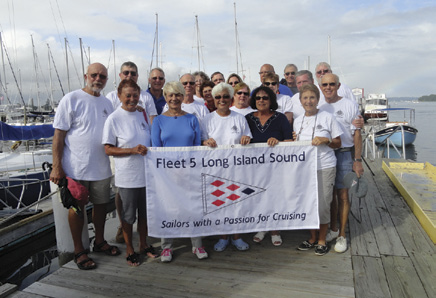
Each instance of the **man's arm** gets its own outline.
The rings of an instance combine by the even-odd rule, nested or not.
[[[51,181],[56,184],[59,184],[60,180],[66,176],[63,170],[62,164],[62,160],[64,147],[64,143],[67,131],[59,130],[60,129],[55,129],[55,131],[53,139],[52,149],[53,159],[53,163],[52,170],[50,176],[50,181]]]
[[[355,153],[353,165],[353,170],[357,175],[359,177],[363,174],[364,170],[363,169],[362,160],[361,154],[362,156],[362,138],[361,131],[360,129],[356,129],[353,136],[354,140],[354,145]]]

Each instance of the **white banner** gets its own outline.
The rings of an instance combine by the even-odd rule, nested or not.
[[[146,185],[148,224],[149,235],[155,237],[175,238],[252,232],[272,230],[312,229],[319,228],[317,174],[317,149],[308,142],[283,142],[272,148],[265,144],[220,146],[216,148],[202,147],[178,147],[150,148],[146,156]]]

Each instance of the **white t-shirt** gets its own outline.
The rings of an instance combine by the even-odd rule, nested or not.
[[[291,99],[292,105],[293,118],[295,119],[301,115],[303,115],[305,112],[300,100],[300,93],[296,93]]]
[[[143,113],[138,111],[132,112],[127,111],[120,107],[108,117],[104,127],[102,144],[109,144],[121,148],[133,148],[140,144],[148,147],[151,146],[150,133],[150,128],[145,119]],[[115,183],[116,187],[133,188],[145,187],[145,160],[142,155],[136,154],[135,155],[119,156],[114,156],[115,168]]]
[[[199,122],[201,122],[201,119],[210,113],[206,106],[194,100],[193,102],[188,104],[186,103],[182,103],[181,108],[184,111],[188,113],[192,114],[196,116]],[[168,109],[168,105],[166,104],[163,109],[162,113],[166,112]]]
[[[341,97],[347,98],[353,101],[357,104],[358,104],[352,91],[348,86],[342,83],[341,84],[338,90],[338,95]],[[319,85],[317,85],[318,88],[320,92],[320,98],[318,107],[326,102],[325,99],[325,98]]]
[[[54,120],[53,127],[67,132],[66,134],[62,160],[62,167],[66,175],[76,180],[97,181],[105,179],[112,175],[109,162],[109,158],[105,153],[104,147],[101,143],[104,124],[108,117],[113,111],[112,103],[105,97],[101,95],[98,97],[93,96],[80,89],[66,94],[61,100],[57,109]]]
[[[139,105],[144,108],[147,114],[148,118],[150,118],[150,116],[156,116],[157,112],[153,98],[150,94],[146,91],[141,90],[140,95],[139,101]],[[111,91],[111,92],[106,95],[106,97],[111,101],[114,110],[121,106],[121,102],[118,96],[117,91]]]
[[[193,99],[201,104],[203,104],[204,106],[205,100],[203,98],[199,97],[198,96],[194,94]]]
[[[217,145],[225,145],[240,144],[240,140],[242,136],[248,136],[252,139],[252,135],[248,124],[244,116],[234,111],[230,111],[230,116],[222,117],[215,111],[205,116],[201,122],[201,134],[202,140],[206,140],[212,138],[216,141]]]
[[[252,112],[258,111],[254,109],[250,106],[246,107],[247,108],[240,109],[235,106],[231,106],[233,107],[230,107],[230,110],[234,111],[245,116],[246,115]]]
[[[354,146],[354,140],[353,136],[356,129],[357,129],[352,123],[353,119],[354,119],[360,114],[357,103],[349,98],[343,98],[338,101],[334,103],[330,104],[325,102],[324,104],[318,106],[320,110],[328,112],[334,115],[336,119],[339,123],[343,132],[341,136],[342,147],[350,147]]]
[[[306,116],[303,114],[294,120],[293,127],[298,136],[298,140],[312,140],[315,136],[326,137],[332,139],[341,135],[342,131],[339,124],[334,118],[332,114],[322,111],[318,111],[317,115],[311,116]],[[332,148],[325,144],[317,146],[317,166],[318,170],[334,167],[336,166],[336,157]]]
[[[277,112],[280,112],[284,114],[288,112],[292,112],[292,104],[291,97],[287,95],[279,94],[277,94],[277,101],[278,107]]]

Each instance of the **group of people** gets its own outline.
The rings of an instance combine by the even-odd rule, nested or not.
[[[211,146],[235,144],[266,143],[271,147],[281,142],[300,140],[310,140],[313,146],[318,146],[318,210],[321,227],[310,231],[310,238],[299,245],[298,250],[315,249],[315,255],[325,255],[329,249],[328,242],[336,240],[334,249],[339,253],[347,250],[345,230],[350,207],[347,188],[342,183],[344,175],[354,170],[358,176],[363,174],[361,155],[362,141],[360,131],[364,121],[359,117],[358,107],[349,88],[342,84],[326,62],[316,65],[317,86],[310,70],[300,70],[293,64],[287,64],[284,70],[284,80],[280,81],[271,64],[262,65],[259,73],[262,84],[253,90],[236,74],[229,75],[226,82],[223,73],[215,72],[210,77],[202,71],[182,75],[179,81],[165,82],[165,73],[161,68],[155,68],[150,72],[148,89],[144,91],[138,85],[138,67],[132,62],[126,62],[121,66],[120,77],[121,81],[117,89],[103,97],[102,91],[108,79],[106,67],[99,63],[90,64],[85,75],[86,86],[68,94],[60,101],[54,123],[55,133],[53,141],[53,167],[50,180],[58,184],[63,177],[67,176],[83,184],[89,191],[89,199],[94,204],[93,213],[95,236],[93,251],[115,256],[121,253],[119,247],[109,244],[104,238],[106,208],[113,173],[108,156],[114,157],[114,183],[116,187],[116,206],[120,221],[119,234],[126,244],[126,261],[131,266],[139,266],[142,253],[150,258],[159,257],[154,248],[147,244],[147,217],[145,189],[145,170],[144,157],[149,147]],[[96,263],[88,256],[89,250],[85,249],[82,242],[81,233],[84,223],[80,216],[70,209],[68,219],[74,244],[74,260],[80,269],[87,270],[96,268]],[[249,249],[249,244],[243,240],[239,234],[222,235],[214,247],[214,251],[224,251],[230,243],[241,251]],[[161,240],[161,262],[171,262],[173,253],[172,246],[173,239],[166,238]],[[191,239],[193,253],[200,259],[206,259],[208,255],[200,237],[195,237]],[[135,252],[132,240],[133,223],[138,219],[139,253]],[[279,231],[270,231],[272,244],[276,246],[283,244]],[[269,231],[259,231],[253,238],[254,242],[261,242]]]

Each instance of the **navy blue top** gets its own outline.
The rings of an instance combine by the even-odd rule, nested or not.
[[[265,143],[269,138],[273,137],[280,141],[288,139],[292,139],[292,127],[285,115],[279,112],[275,112],[266,122],[262,127],[259,118],[255,117],[253,112],[245,116],[247,120],[249,126],[253,137],[250,143]]]
[[[150,91],[150,89],[147,89],[147,91],[152,97],[153,98],[157,113],[159,115],[161,114],[164,106],[165,106],[166,102],[162,91],[162,96],[158,97],[160,98],[155,98],[153,94]]]

